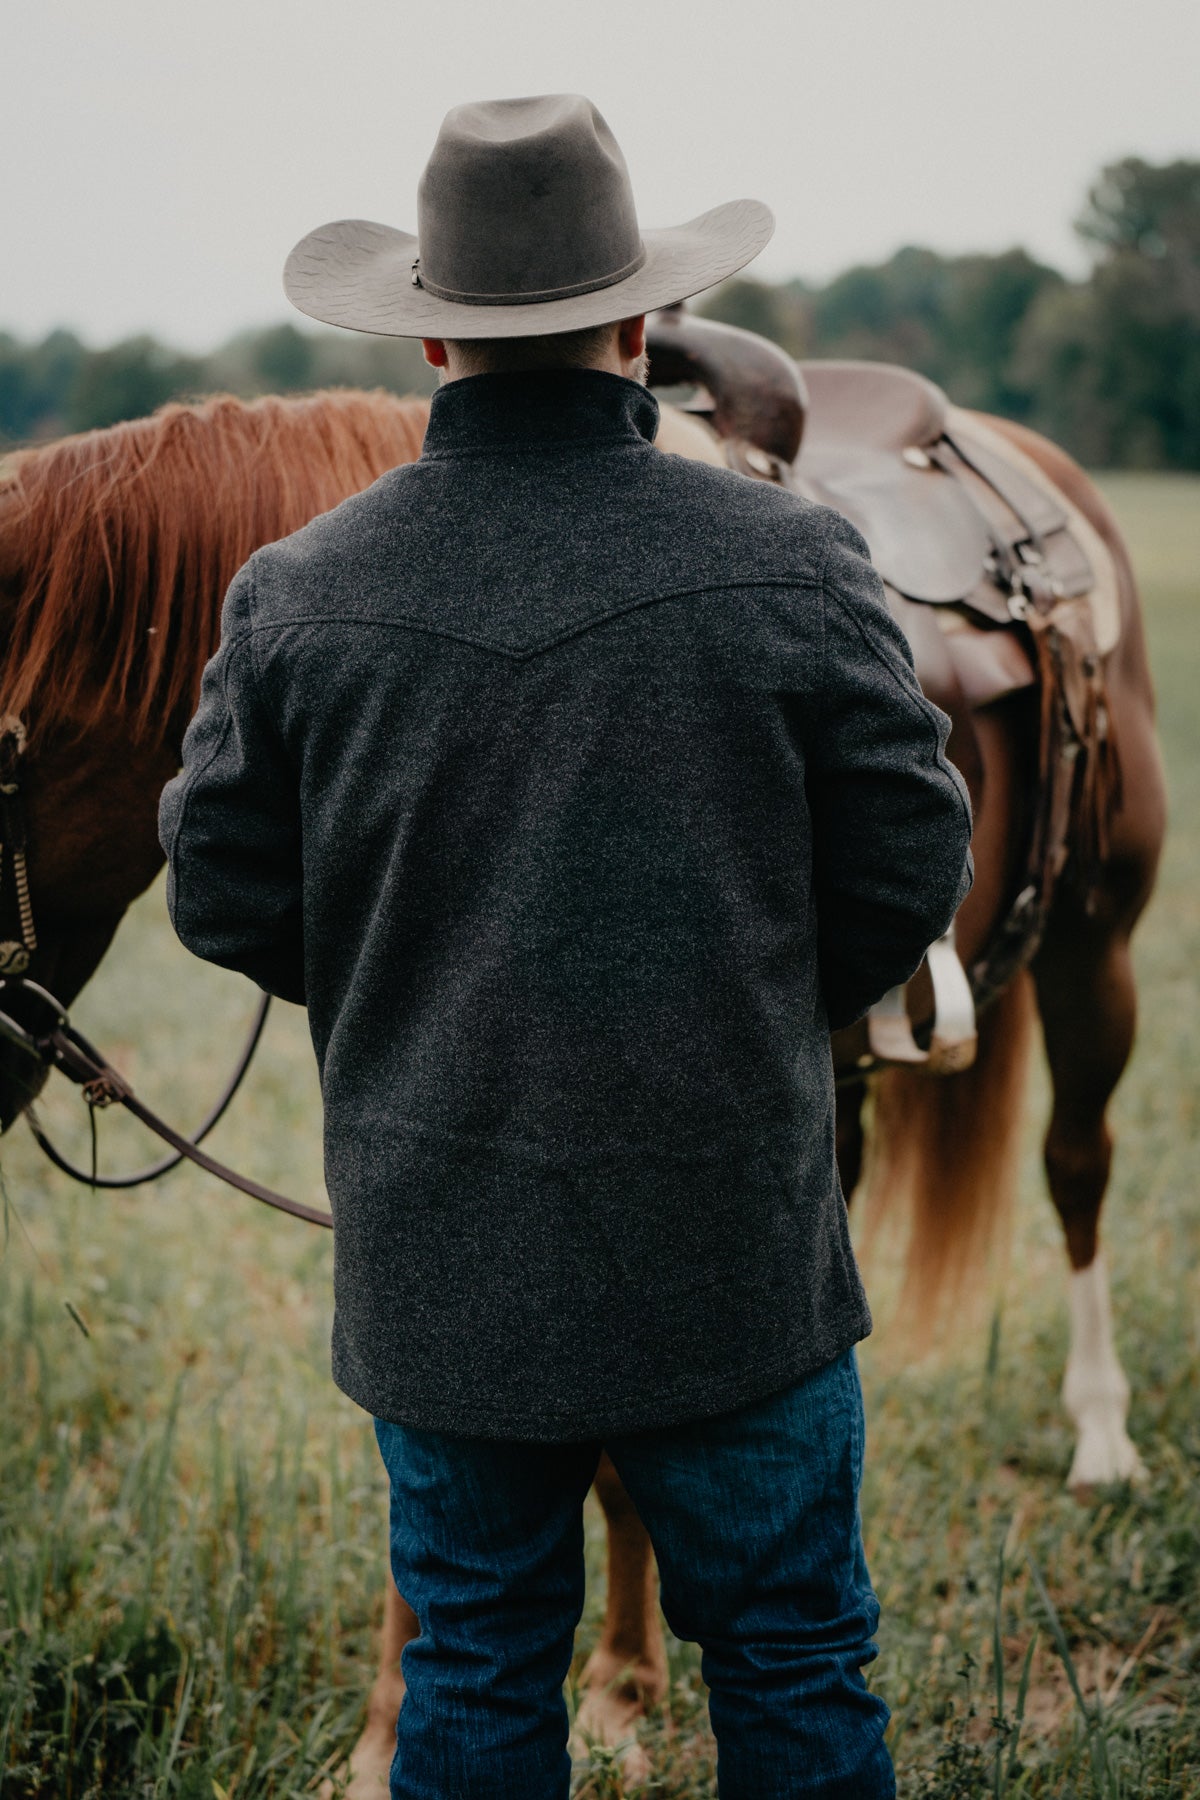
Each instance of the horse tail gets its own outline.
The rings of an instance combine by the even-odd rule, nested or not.
[[[898,1215],[908,1220],[909,1233],[898,1317],[910,1326],[921,1345],[927,1345],[942,1304],[978,1290],[988,1253],[1005,1247],[1016,1191],[1023,1107],[1034,1013],[1031,979],[1022,972],[980,1018],[977,1059],[968,1071],[940,1077],[900,1067],[885,1071],[875,1085],[873,1123],[866,1176],[867,1232],[865,1250],[886,1217],[890,1228]]]

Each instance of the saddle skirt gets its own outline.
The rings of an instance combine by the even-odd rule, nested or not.
[[[1010,604],[1033,578],[1043,582],[1053,600],[1086,599],[1097,651],[1103,656],[1115,646],[1119,632],[1117,575],[1111,555],[1094,527],[1026,454],[979,416],[952,406],[932,381],[903,368],[862,362],[812,362],[800,364],[809,400],[801,451],[791,478],[797,490],[840,510],[863,532],[884,582],[906,600],[966,609],[948,629],[960,634],[968,623],[1009,625],[1022,614]]]

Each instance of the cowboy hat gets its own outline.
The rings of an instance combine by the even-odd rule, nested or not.
[[[284,290],[297,309],[327,323],[382,335],[466,339],[547,335],[598,326],[668,305],[712,286],[748,263],[767,243],[775,226],[769,209],[758,200],[731,200],[678,227],[640,231],[625,160],[605,120],[591,102],[580,95],[552,95],[458,105],[447,114],[418,187],[416,234],[364,220],[340,220],[312,231],[294,247],[284,268]]]

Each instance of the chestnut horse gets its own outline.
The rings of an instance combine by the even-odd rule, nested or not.
[[[30,975],[69,1005],[98,965],[124,912],[161,866],[155,819],[160,789],[175,770],[204,665],[218,643],[220,600],[233,573],[258,545],[291,532],[421,449],[427,402],[334,391],[294,400],[217,398],[16,455],[0,478],[0,713],[20,714],[29,731],[25,770],[30,879],[39,940]],[[1034,1002],[1042,1023],[1054,1092],[1044,1160],[1052,1199],[1062,1219],[1070,1267],[1071,1343],[1063,1395],[1079,1434],[1070,1479],[1074,1486],[1137,1476],[1140,1462],[1124,1428],[1129,1389],[1116,1354],[1097,1227],[1112,1155],[1105,1111],[1131,1049],[1135,1007],[1129,936],[1151,889],[1164,827],[1163,787],[1143,631],[1129,558],[1108,507],[1080,469],[1046,440],[993,419],[1089,521],[1111,552],[1120,582],[1121,634],[1106,663],[1107,692],[1124,782],[1092,893],[1063,880],[1030,974],[1019,976],[981,1020],[979,1058],[971,1071],[937,1078],[891,1069],[876,1080],[872,1170],[882,1191],[908,1187],[915,1202],[909,1271],[927,1307],[938,1280],[967,1259],[1000,1208],[1020,1118],[1022,1079]],[[639,1714],[667,1691],[651,1544],[608,1463],[596,1477],[609,1535],[608,1609],[601,1639],[586,1668],[582,1728],[609,1744],[630,1740]],[[974,715],[981,767],[967,773],[976,810],[976,882],[957,923],[966,965],[982,953],[1019,884],[1038,729],[1036,695],[1014,694]],[[417,1622],[389,1582],[382,1659],[365,1734],[353,1757],[351,1794],[377,1793],[388,1764],[403,1685],[398,1659]],[[17,1050],[0,1045],[0,1130],[14,1122],[41,1084]],[[839,1095],[839,1157],[847,1196],[860,1183],[862,1082]],[[703,427],[665,409],[662,447],[718,459],[721,452]],[[1,935],[11,935],[11,893],[0,890]],[[626,1772],[637,1773],[639,1752],[629,1747]]]

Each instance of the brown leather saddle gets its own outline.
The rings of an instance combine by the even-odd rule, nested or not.
[[[936,1069],[963,1067],[974,1054],[974,1009],[987,1003],[1035,952],[1055,885],[1072,850],[1083,882],[1092,881],[1116,791],[1115,753],[1107,732],[1103,661],[1119,631],[1117,576],[1110,554],[1093,529],[1035,463],[985,421],[952,406],[940,388],[920,375],[892,365],[841,361],[795,363],[766,339],[674,310],[656,316],[649,333],[653,381],[679,384],[678,400],[719,434],[730,466],[834,507],[861,530],[883,580],[889,605],[909,639],[923,688],[953,719],[949,750],[978,802],[983,766],[974,721],[979,710],[1024,690],[1041,689],[1039,785],[1022,880],[996,939],[967,975],[948,941],[932,947],[920,982],[933,989],[927,1031],[915,1040],[903,994],[887,996],[870,1020],[871,1062],[923,1062]]]

